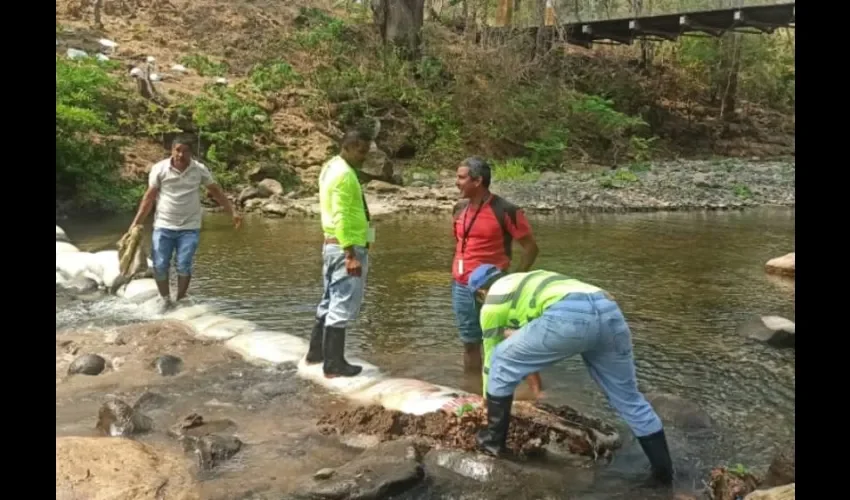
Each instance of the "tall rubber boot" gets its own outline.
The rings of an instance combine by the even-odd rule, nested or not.
[[[326,326],[325,330],[323,347],[324,363],[323,369],[325,377],[329,378],[340,377],[352,377],[358,375],[362,370],[362,366],[349,364],[344,358],[345,340],[345,329],[336,327]]]
[[[651,465],[652,471],[652,479],[655,483],[667,486],[672,485],[674,470],[664,431],[663,429],[653,434],[637,438]]]
[[[324,361],[323,348],[324,326],[324,318],[316,318],[312,330],[310,340],[309,349],[305,359],[306,363],[311,364],[316,364]]]
[[[487,428],[479,432],[476,437],[477,444],[484,452],[499,457],[507,454],[506,442],[511,418],[511,410],[514,396],[500,397],[491,396],[488,392],[486,399],[488,422]]]

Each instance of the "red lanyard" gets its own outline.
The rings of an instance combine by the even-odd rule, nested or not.
[[[483,207],[489,200],[490,196],[488,195],[486,199],[482,201],[478,208],[474,214],[468,226],[466,225],[466,221],[469,209],[469,205],[464,212],[464,217],[462,223],[462,227],[464,230],[462,234],[461,243],[461,257],[465,256],[465,250],[467,243],[468,238],[472,228],[477,218]]]

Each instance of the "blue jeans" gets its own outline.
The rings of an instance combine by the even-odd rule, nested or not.
[[[463,343],[467,344],[482,343],[483,334],[480,325],[480,311],[481,307],[476,301],[474,296],[467,287],[453,280],[452,285],[452,305],[460,338]]]
[[[200,231],[199,229],[187,230],[175,230],[163,228],[154,228],[152,238],[152,258],[154,270],[154,278],[160,281],[167,280],[172,258],[176,252],[176,268],[179,276],[191,276],[192,272],[194,256],[198,247]]]
[[[317,309],[316,318],[325,318],[325,325],[340,328],[346,328],[348,323],[356,319],[362,305],[369,266],[368,253],[364,247],[355,246],[354,250],[361,265],[361,276],[357,277],[349,275],[345,267],[345,254],[343,248],[336,244],[323,244],[323,294]]]
[[[580,354],[592,378],[603,391],[611,405],[637,437],[647,436],[661,430],[662,424],[658,416],[637,387],[630,329],[618,305],[601,292],[591,293],[573,293],[546,309],[540,317],[528,323],[494,349],[488,377],[488,392],[495,397],[510,396],[525,377],[569,357]]]

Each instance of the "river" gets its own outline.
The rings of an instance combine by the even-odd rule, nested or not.
[[[795,432],[795,351],[771,348],[736,335],[735,328],[750,315],[778,315],[795,320],[793,284],[767,277],[762,266],[769,259],[794,250],[795,218],[794,209],[755,209],[746,211],[674,213],[534,215],[531,220],[541,251],[535,267],[565,273],[608,289],[616,297],[632,327],[639,382],[644,391],[673,394],[697,403],[715,422],[710,433],[692,434],[674,432],[671,445],[678,466],[692,471],[693,482],[712,465],[741,463],[764,471],[776,446],[792,440]],[[445,385],[473,389],[461,374],[461,357],[450,301],[450,264],[454,243],[446,216],[399,216],[377,221],[377,242],[372,250],[366,302],[359,322],[349,332],[347,348],[395,376],[417,378]],[[221,214],[206,215],[192,289],[195,299],[213,303],[230,316],[251,320],[268,329],[308,336],[320,287],[320,230],[318,220],[248,217],[238,234]],[[576,357],[542,373],[548,399],[555,404],[568,404],[616,423],[628,435]],[[61,223],[72,240],[83,250],[106,248],[128,227],[128,217],[93,222],[71,220]],[[632,446],[628,454],[639,457],[640,449]]]

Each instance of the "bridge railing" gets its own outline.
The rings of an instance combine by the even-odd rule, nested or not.
[[[558,24],[596,21],[658,15],[683,13],[719,9],[792,3],[794,0],[548,0],[547,5],[547,14],[556,18]],[[533,1],[527,1],[518,11],[513,13],[512,25],[516,27],[533,26],[539,24],[539,18]]]

